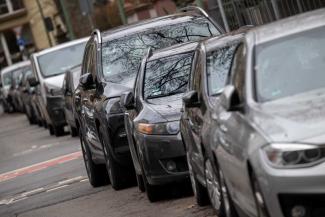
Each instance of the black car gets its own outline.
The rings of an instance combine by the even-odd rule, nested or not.
[[[19,87],[19,97],[23,104],[24,111],[30,124],[34,124],[38,123],[37,118],[37,114],[33,107],[32,102],[32,98],[35,93],[35,87],[31,87],[29,84],[28,80],[33,74],[31,67],[29,67],[23,74]]]
[[[179,122],[181,115],[182,98],[183,94],[187,89],[187,85],[190,72],[192,68],[192,63],[194,56],[194,51],[198,44],[197,42],[178,45],[154,52],[150,51],[143,61],[136,79],[133,92],[129,92],[122,95],[121,100],[122,105],[127,109],[125,116],[125,126],[129,145],[136,173],[139,188],[142,191],[146,190],[149,200],[154,201],[158,199],[158,186],[183,180],[189,177],[185,151],[183,142],[179,132]]]
[[[79,83],[79,79],[81,74],[81,65],[76,66],[70,69],[65,73],[65,77],[64,77],[62,90],[64,97],[65,104],[64,108],[65,118],[69,128],[71,136],[73,137],[78,136],[78,130],[76,125],[74,113],[73,108],[73,94]]]
[[[196,68],[192,72],[189,84],[189,91],[183,96],[184,107],[184,111],[182,115],[180,127],[183,140],[185,144],[190,176],[193,190],[198,204],[205,205],[210,201],[214,209],[218,212],[218,216],[224,216],[224,206],[227,206],[220,199],[221,190],[218,180],[218,175],[215,171],[216,164],[212,154],[210,137],[216,137],[215,132],[211,127],[212,123],[217,121],[215,114],[215,110],[220,102],[220,95],[229,78],[229,74],[234,54],[238,46],[241,42],[247,29],[236,31],[223,36],[214,38],[202,42],[197,52],[198,55],[193,67]]]
[[[156,49],[167,47],[176,44],[192,41],[198,41],[202,39],[223,33],[223,30],[219,27],[199,9],[194,9],[189,11],[163,17],[148,20],[138,23],[121,27],[102,33],[95,31],[92,35],[86,46],[82,67],[82,74],[80,79],[80,83],[74,94],[75,110],[77,114],[77,126],[80,127],[80,135],[85,162],[90,182],[93,186],[97,186],[103,183],[105,173],[102,167],[106,165],[110,181],[114,189],[120,189],[129,184],[130,179],[134,179],[134,169],[130,153],[124,126],[124,113],[120,105],[120,97],[122,93],[133,89],[135,77],[139,68],[142,58],[149,47]]]

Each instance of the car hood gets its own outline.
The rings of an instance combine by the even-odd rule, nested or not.
[[[61,74],[56,76],[50,77],[45,79],[44,82],[45,83],[51,86],[52,87],[59,89],[61,89],[63,84],[64,76],[64,74]]]
[[[109,98],[120,97],[123,93],[128,91],[132,91],[134,86],[134,79],[129,79],[131,80],[127,80],[125,83],[121,84],[114,83],[110,82],[104,83],[104,93],[105,97]]]
[[[263,134],[271,140],[270,142],[304,142],[316,144],[324,144],[325,140],[325,90],[320,91],[315,91],[269,102],[258,105],[251,110],[249,116],[252,121],[261,130]]]
[[[161,117],[167,121],[175,121],[180,120],[181,115],[182,99],[182,95],[184,94],[179,94],[175,95],[164,97],[157,98],[148,100],[148,106],[150,106],[152,110],[153,110],[158,113]]]

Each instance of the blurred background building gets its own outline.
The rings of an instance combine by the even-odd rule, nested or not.
[[[145,19],[175,13],[179,8],[191,5],[195,5],[203,8],[228,31],[238,28],[245,25],[259,25],[300,13],[319,8],[325,7],[325,0],[0,0],[0,68],[28,58],[31,53],[66,41],[88,36],[94,28],[105,30],[124,24],[133,23]]]

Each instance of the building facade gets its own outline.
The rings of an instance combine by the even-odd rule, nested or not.
[[[57,44],[56,36],[59,32],[66,31],[59,14],[54,0],[0,0],[0,68],[28,58],[30,54],[38,50],[41,50]]]

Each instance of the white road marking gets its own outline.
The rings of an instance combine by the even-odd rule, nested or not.
[[[70,184],[74,182],[80,181],[81,180],[85,178],[83,176],[79,176],[77,177],[76,177],[69,179],[58,182],[60,186],[61,185],[66,184]]]
[[[22,196],[30,196],[41,192],[45,191],[45,188],[39,188],[26,192],[22,193]]]
[[[70,186],[68,185],[64,185],[50,189],[46,190],[46,192],[50,192],[64,188]]]

